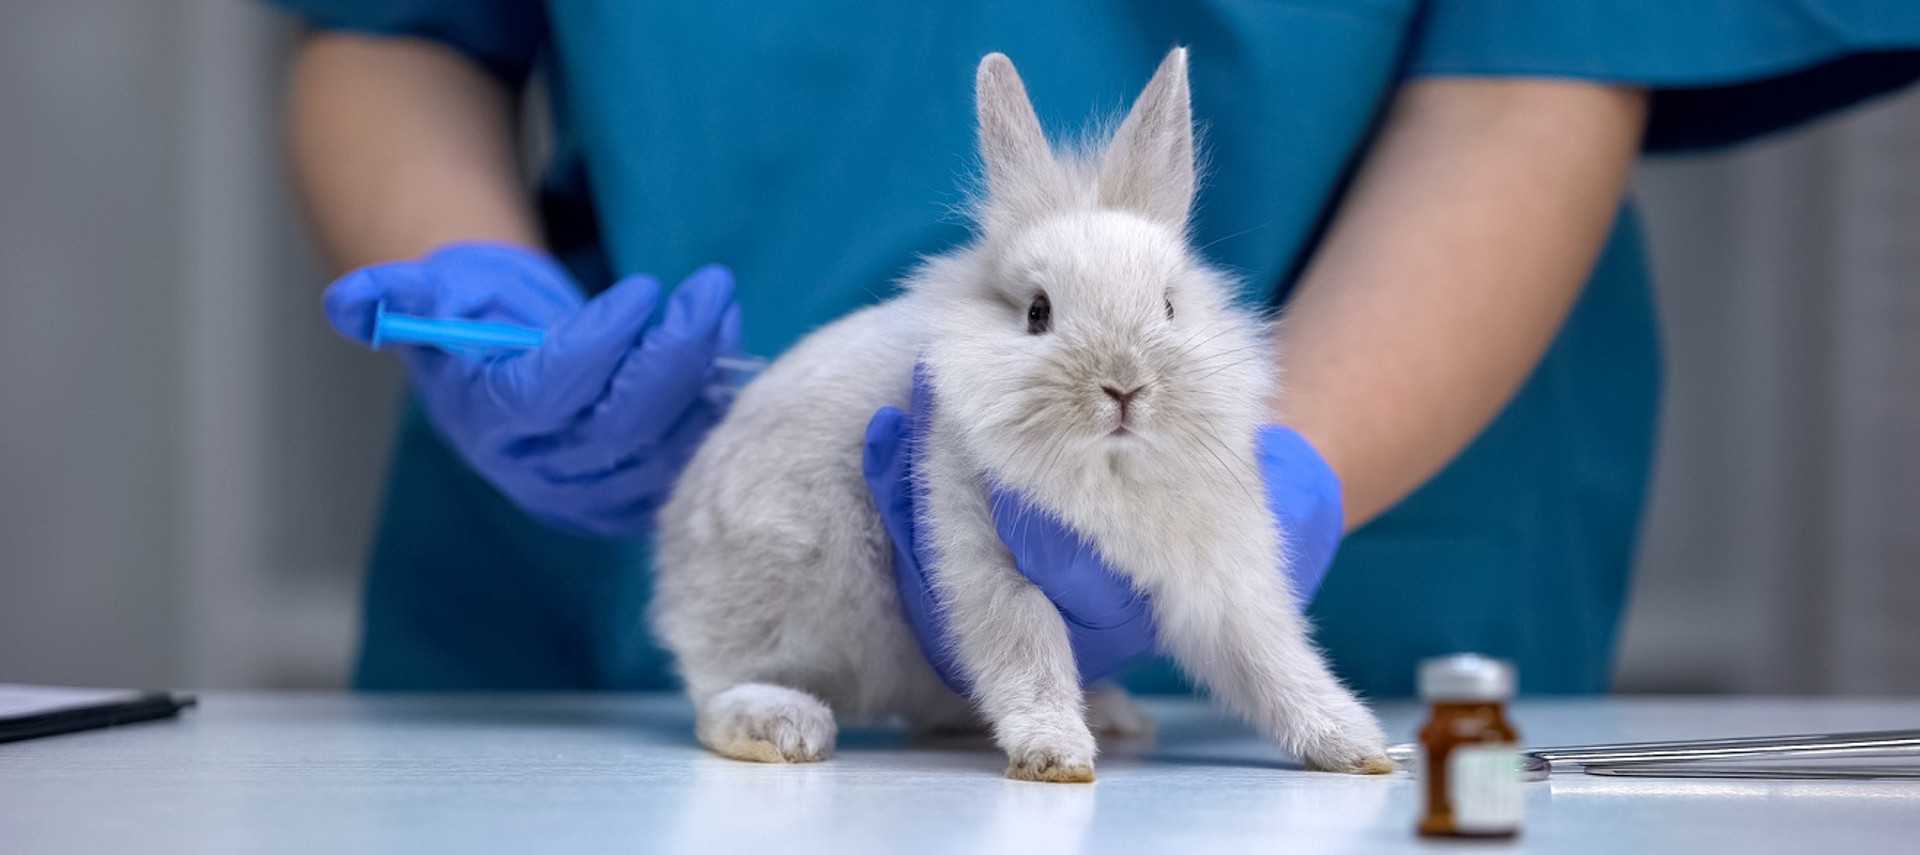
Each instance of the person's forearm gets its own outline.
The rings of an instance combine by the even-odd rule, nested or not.
[[[1354,529],[1386,510],[1442,468],[1500,411],[1539,361],[1575,301],[1614,220],[1645,121],[1645,93],[1574,82],[1531,80],[1437,79],[1412,82],[1398,96],[1382,135],[1284,314],[1278,333],[1284,381],[1275,416],[1309,438],[1344,482],[1346,525]]]
[[[421,40],[377,38],[325,31],[306,36],[295,60],[291,88],[290,150],[293,167],[312,226],[333,265],[342,270],[369,264],[415,257],[455,240],[491,240],[538,246],[539,234],[520,175],[516,155],[516,98],[507,86],[455,52]]]

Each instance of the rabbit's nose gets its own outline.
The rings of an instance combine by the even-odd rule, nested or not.
[[[1119,430],[1123,431],[1128,423],[1128,405],[1145,387],[1145,383],[1124,392],[1112,386],[1102,385],[1101,388],[1104,393],[1118,403],[1118,418],[1121,426]]]

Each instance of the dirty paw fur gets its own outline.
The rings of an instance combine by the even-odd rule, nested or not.
[[[837,731],[833,713],[821,700],[798,690],[764,684],[743,684],[718,693],[700,707],[696,731],[699,742],[716,753],[733,759],[770,763],[803,763],[824,760],[832,754]]]

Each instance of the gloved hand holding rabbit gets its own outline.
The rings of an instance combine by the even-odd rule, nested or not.
[[[1036,585],[1061,612],[1083,683],[1110,675],[1130,660],[1158,649],[1149,603],[1128,578],[1109,569],[1095,548],[1045,510],[1004,489],[995,489],[990,500],[996,528],[1021,573]],[[964,679],[954,662],[949,630],[924,572],[934,561],[933,546],[914,523],[919,498],[913,475],[913,448],[924,441],[929,397],[922,373],[916,373],[911,412],[885,407],[868,423],[863,462],[864,474],[894,549],[895,574],[903,609],[929,662],[950,686],[963,691]],[[1301,606],[1310,601],[1329,568],[1344,530],[1340,478],[1302,435],[1282,425],[1265,425],[1259,431],[1258,455],[1267,505],[1282,528],[1286,558],[1282,567]]]
[[[977,71],[979,135],[988,191],[975,212],[977,240],[912,272],[902,297],[848,316],[806,338],[748,387],[695,455],[658,518],[654,627],[678,661],[696,708],[699,741],[723,756],[769,762],[817,761],[832,752],[838,716],[856,720],[899,716],[922,728],[989,726],[1015,779],[1091,781],[1096,748],[1079,664],[1061,610],[1020,572],[996,522],[995,503],[1011,496],[1081,537],[1138,595],[1159,646],[1219,701],[1315,769],[1387,772],[1383,733],[1369,711],[1333,677],[1309,639],[1285,565],[1289,553],[1262,486],[1262,424],[1275,377],[1265,328],[1234,304],[1228,276],[1205,265],[1184,237],[1196,184],[1185,50],[1173,51],[1104,149],[1085,155],[1053,151],[1007,57],[990,54]],[[950,644],[923,655],[894,582],[892,545],[863,477],[863,436],[876,409],[908,406],[918,361],[932,402],[916,447],[918,564]],[[946,662],[961,696],[928,661]]]

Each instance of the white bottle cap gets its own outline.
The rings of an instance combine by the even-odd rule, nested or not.
[[[1511,697],[1515,689],[1514,669],[1509,662],[1475,654],[1457,654],[1423,660],[1419,666],[1418,685],[1420,695],[1424,700],[1446,702],[1501,701]]]

